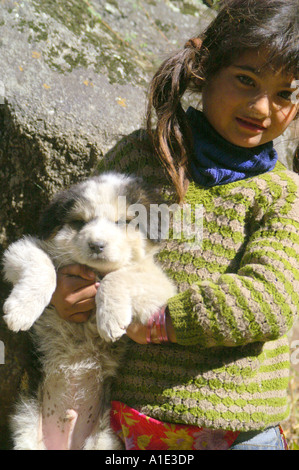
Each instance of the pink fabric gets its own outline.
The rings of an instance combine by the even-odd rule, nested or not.
[[[113,401],[111,409],[111,425],[113,429],[125,444],[126,450],[227,450],[232,445],[239,434],[239,432],[202,428],[195,426],[169,423],[165,423],[140,413],[136,410],[118,401]]]

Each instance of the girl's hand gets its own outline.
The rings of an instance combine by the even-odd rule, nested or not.
[[[57,276],[57,287],[52,297],[51,304],[53,304],[61,318],[73,322],[79,323],[87,321],[95,306],[95,297],[99,284],[96,280],[96,275],[91,269],[85,266],[76,264],[65,267],[59,270]]]
[[[142,344],[147,344],[147,326],[137,323],[131,323],[126,331],[127,336],[131,339],[137,343]],[[168,314],[166,317],[166,325],[167,335],[170,342],[176,342],[176,336],[175,331],[173,327],[171,319]],[[158,336],[154,326],[151,331],[151,343],[159,344]]]
[[[59,270],[57,276],[57,287],[52,297],[51,301],[61,318],[72,322],[81,323],[87,321],[95,307],[95,296],[100,283],[96,281],[96,275],[91,269],[83,265],[73,264],[65,267]],[[141,324],[133,323],[127,329],[126,333],[132,340],[140,344],[147,344],[147,327]],[[176,335],[169,315],[166,316],[166,325],[168,337],[170,342],[176,342]],[[151,342],[158,343],[154,327],[151,332]]]

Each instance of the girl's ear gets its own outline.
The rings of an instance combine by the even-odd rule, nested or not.
[[[189,39],[185,44],[184,48],[192,47],[196,49],[200,49],[202,45],[202,41],[199,37],[196,37]]]

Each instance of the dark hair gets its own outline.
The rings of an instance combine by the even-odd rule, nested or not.
[[[152,138],[157,155],[165,167],[174,185],[180,201],[184,198],[188,168],[188,155],[192,152],[191,135],[181,103],[181,99],[187,89],[201,91],[204,82],[214,75],[222,68],[228,66],[239,56],[247,50],[263,47],[267,52],[267,63],[276,68],[281,68],[296,77],[298,73],[299,56],[298,37],[298,27],[299,7],[298,0],[223,0],[217,16],[202,34],[195,40],[188,41],[184,49],[178,52],[163,62],[153,79],[150,87],[147,122],[148,131]],[[157,120],[155,133],[152,132],[152,114],[154,108]]]

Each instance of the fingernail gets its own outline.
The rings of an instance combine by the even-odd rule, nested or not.
[[[96,289],[97,288],[100,286],[100,282],[96,282],[95,285]]]

